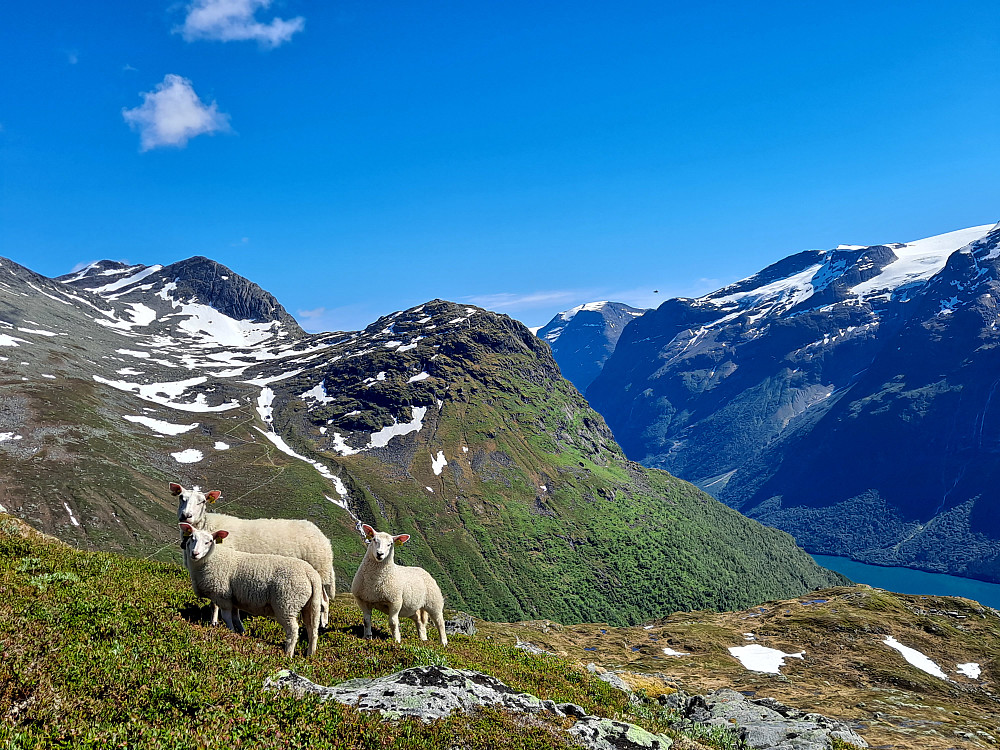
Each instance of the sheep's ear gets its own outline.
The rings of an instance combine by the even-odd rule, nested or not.
[[[375,536],[376,532],[372,526],[366,524],[362,524],[362,529],[366,536],[370,538]]]
[[[221,497],[221,491],[215,490],[207,493],[206,496],[208,502],[213,503]]]
[[[225,538],[229,537],[229,532],[225,530],[219,530],[213,533],[213,538],[217,544],[221,544]]]
[[[406,534],[401,534],[403,535],[398,535],[393,537],[394,543],[398,544],[402,544],[406,542],[410,539],[410,535]]]
[[[183,492],[183,487],[176,483],[170,483],[169,488],[173,496],[177,496]]]
[[[184,536],[191,536],[194,531],[193,525],[186,523],[180,523],[179,526],[182,531]]]

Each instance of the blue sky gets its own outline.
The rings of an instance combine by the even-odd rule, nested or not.
[[[539,326],[560,310],[601,298],[652,306],[668,296],[701,294],[804,248],[910,240],[1000,219],[1000,17],[993,2],[649,2],[327,2],[246,0],[39,2],[0,8],[0,254],[51,277],[101,257],[153,265],[206,254],[265,287],[310,330],[361,328],[380,315],[437,297],[476,303]]]

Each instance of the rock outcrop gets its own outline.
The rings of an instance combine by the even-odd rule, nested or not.
[[[485,706],[497,707],[516,712],[577,718],[567,732],[591,750],[668,750],[675,741],[666,735],[652,733],[636,725],[588,714],[580,705],[556,702],[516,691],[495,677],[480,672],[436,666],[412,667],[381,678],[350,680],[335,686],[324,687],[286,669],[266,680],[264,689],[274,691],[286,690],[299,697],[312,694],[366,711],[377,711],[390,719],[413,718],[428,721],[444,718],[456,711],[472,711]],[[848,724],[813,713],[802,712],[770,699],[752,700],[735,691],[723,689],[704,696],[676,693],[664,699],[665,705],[679,712],[677,729],[723,727],[732,729],[742,741],[755,750],[831,750],[835,739],[863,748],[869,746]]]

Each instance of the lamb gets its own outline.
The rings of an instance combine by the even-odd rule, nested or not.
[[[399,566],[394,563],[394,543],[403,544],[411,537],[405,534],[395,536],[377,531],[366,523],[361,527],[366,536],[368,548],[352,583],[351,590],[364,616],[364,638],[372,638],[371,617],[373,608],[388,615],[393,638],[397,643],[401,643],[400,616],[410,618],[417,626],[419,639],[427,641],[427,622],[432,616],[442,645],[447,645],[443,611],[444,597],[437,583],[429,573],[420,567]]]
[[[314,656],[317,647],[319,623],[323,596],[323,583],[315,569],[304,561],[291,557],[267,554],[255,554],[218,547],[229,534],[228,530],[204,531],[195,529],[191,524],[181,523],[179,527],[184,538],[184,563],[189,572],[195,593],[209,599],[217,606],[228,628],[241,636],[244,632],[239,610],[273,618],[283,627],[286,637],[284,645],[285,656],[293,657],[299,634],[298,614],[303,613],[308,640],[307,656]]]
[[[320,625],[326,628],[329,618],[329,601],[335,594],[335,575],[331,542],[315,524],[304,520],[272,519],[243,519],[223,514],[207,512],[207,505],[215,502],[222,494],[217,489],[204,494],[197,485],[188,491],[175,482],[169,484],[173,496],[179,496],[178,523],[188,523],[197,529],[212,532],[224,528],[229,531],[229,543],[232,549],[257,554],[275,554],[301,559],[314,567],[323,581],[323,603]],[[214,608],[211,624],[218,623],[218,609]]]

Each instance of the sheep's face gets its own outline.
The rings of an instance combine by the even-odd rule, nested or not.
[[[369,540],[369,551],[377,561],[383,561],[393,555],[393,537],[386,533],[378,532],[374,537]]]
[[[213,503],[221,496],[221,492],[217,490],[203,493],[197,485],[188,490],[175,483],[170,483],[170,489],[172,494],[178,497],[178,522],[191,524],[197,527],[203,525],[204,518],[207,511],[207,505]]]
[[[179,524],[183,538],[183,548],[185,565],[205,560],[212,552],[217,544],[228,536],[228,531],[219,530],[213,533],[197,529],[187,523]]]
[[[370,526],[364,524],[363,529],[365,534],[367,543],[369,547],[368,551],[376,561],[382,562],[393,557],[394,544],[398,543],[401,544],[406,542],[410,537],[406,534],[394,536],[387,533],[377,532]]]

